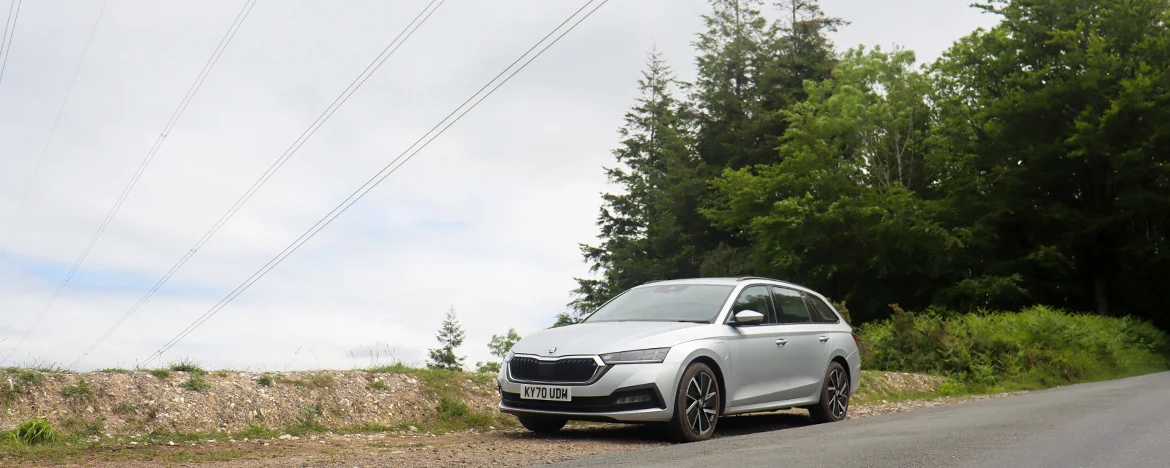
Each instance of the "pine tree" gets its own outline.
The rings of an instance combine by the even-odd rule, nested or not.
[[[457,321],[454,307],[452,306],[447,313],[439,331],[437,337],[440,347],[429,350],[429,357],[428,368],[456,371],[462,370],[464,358],[456,356],[454,349],[462,345],[464,338],[464,331]]]
[[[705,191],[704,178],[698,172],[699,166],[691,148],[692,137],[685,121],[681,116],[680,103],[673,97],[672,90],[678,86],[669,67],[656,52],[652,51],[638,86],[643,94],[625,117],[626,125],[619,130],[623,143],[613,152],[620,166],[605,169],[609,180],[623,190],[617,194],[604,194],[598,222],[602,241],[598,246],[581,245],[582,252],[592,271],[602,273],[602,279],[577,279],[576,299],[569,305],[578,313],[589,312],[624,290],[651,280],[697,275],[699,264],[695,251],[695,239],[688,233],[704,230],[708,223],[697,212],[700,194]],[[576,316],[564,314],[558,318],[558,325],[575,323]]]

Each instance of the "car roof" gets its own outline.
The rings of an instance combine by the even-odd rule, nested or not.
[[[742,284],[763,283],[767,283],[788,286],[808,291],[812,291],[811,289],[794,283],[763,277],[750,276],[748,277],[721,277],[699,278],[693,278],[666,280],[652,281],[644,284],[641,286],[654,285],[685,284],[726,285],[734,286]]]

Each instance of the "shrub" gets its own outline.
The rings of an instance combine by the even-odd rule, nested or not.
[[[471,412],[465,403],[457,399],[448,397],[442,397],[437,408],[438,417],[441,421],[448,422],[453,422],[458,421],[466,417]]]
[[[78,418],[67,418],[59,422],[60,429],[59,433],[71,436],[96,436],[101,434],[104,427],[101,416],[94,420],[89,420]]]
[[[309,380],[309,386],[316,388],[325,388],[332,387],[335,381],[334,378],[331,374],[322,372],[312,374]]]
[[[81,378],[73,385],[62,388],[61,393],[62,396],[68,398],[84,398],[92,396],[93,392],[89,383],[85,379]]]
[[[186,360],[181,360],[183,361],[176,362],[169,365],[169,370],[176,372],[185,372],[193,374],[206,374],[207,372],[192,361]]]
[[[171,371],[167,369],[155,369],[153,370],[147,371],[153,376],[160,379],[168,379],[171,375]]]
[[[1133,319],[1067,313],[1040,306],[1029,308],[1017,313],[985,313],[948,316],[933,312],[913,313],[904,311],[894,305],[894,316],[887,320],[866,324],[857,331],[867,348],[863,361],[871,369],[895,371],[932,373],[949,375],[971,385],[1039,387],[1133,375],[1166,369],[1170,364],[1167,335],[1148,323]]]
[[[125,415],[132,415],[137,413],[137,410],[134,405],[128,402],[120,402],[114,409],[114,413]]]
[[[51,443],[58,439],[58,435],[47,421],[42,419],[33,419],[24,422],[19,425],[14,432],[16,440],[26,445],[37,445]]]
[[[447,396],[442,396],[436,410],[439,421],[455,428],[470,427],[483,430],[495,424],[494,419],[490,414],[482,413],[474,410],[469,407],[462,401],[456,398]]]
[[[126,369],[120,368],[106,368],[108,369],[104,369],[97,371],[99,372],[104,373],[125,374],[130,372]]]
[[[191,373],[187,381],[181,383],[178,387],[188,390],[201,393],[206,391],[208,387],[203,373]]]
[[[369,390],[374,392],[387,390],[388,388],[387,384],[381,380],[375,380],[370,382],[369,386]]]
[[[271,375],[265,374],[260,377],[256,379],[256,383],[261,386],[270,387],[274,385],[275,381]]]
[[[21,369],[15,369],[16,379],[14,379],[23,386],[38,386],[43,382],[44,378],[43,373],[35,370]]]
[[[289,434],[300,435],[317,432],[324,432],[329,430],[318,421],[324,414],[324,410],[323,403],[319,401],[311,406],[303,407],[301,416],[297,418],[297,424],[288,430]]]

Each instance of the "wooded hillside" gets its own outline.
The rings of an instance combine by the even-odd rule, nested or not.
[[[694,83],[679,83],[662,57],[652,52],[640,84],[642,95],[628,113],[615,154],[618,163],[606,170],[616,189],[605,195],[599,218],[601,243],[581,247],[595,275],[580,279],[573,310],[588,311],[623,290],[651,280],[701,276],[764,275],[807,285],[846,305],[855,324],[889,316],[895,303],[904,309],[967,312],[980,309],[1014,310],[1038,304],[1105,315],[1134,315],[1170,329],[1170,244],[1170,28],[1170,0],[991,0],[976,6],[1002,18],[992,30],[977,30],[958,41],[936,62],[919,67],[911,50],[835,49],[827,34],[848,24],[824,14],[815,1],[714,0],[703,31],[694,43],[698,76]]]

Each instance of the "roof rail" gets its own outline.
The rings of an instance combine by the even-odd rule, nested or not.
[[[743,277],[738,277],[736,281],[757,280],[764,280],[775,281],[784,282],[773,278],[764,277],[760,276],[745,276]]]
[[[737,278],[737,281],[756,280],[760,280],[773,281],[783,283],[808,289],[808,288],[799,284],[789,281],[781,280],[767,277],[757,276],[745,276]]]

